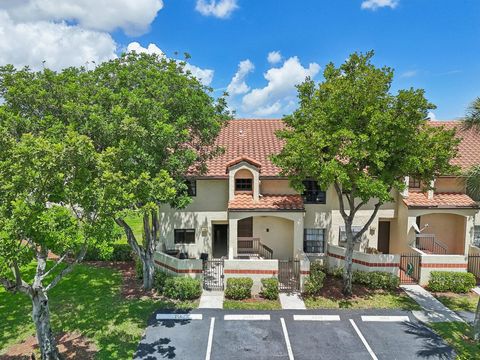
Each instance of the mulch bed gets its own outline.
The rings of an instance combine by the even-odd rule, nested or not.
[[[157,299],[162,297],[153,290],[144,290],[140,281],[137,279],[135,269],[135,262],[120,262],[98,261],[93,261],[91,262],[82,262],[85,264],[96,267],[109,268],[114,269],[120,272],[122,276],[122,283],[121,294],[124,298],[129,299],[140,299],[146,297]]]
[[[93,360],[97,351],[95,344],[87,338],[76,332],[71,333],[62,333],[56,337],[57,344],[60,354],[66,359],[72,359]],[[22,343],[11,346],[4,355],[0,355],[0,360],[23,360],[40,359],[37,340],[35,336],[30,336]]]
[[[324,281],[324,284],[319,294],[319,296],[334,300],[344,300],[345,298],[342,292],[343,286],[343,279],[338,277],[327,275]],[[368,288],[364,285],[358,284],[352,284],[352,297],[349,299],[355,300],[355,299],[368,297],[370,295],[381,293],[385,293],[385,290],[373,290]],[[388,292],[390,293],[399,294],[403,293],[404,290],[398,289],[397,290]]]

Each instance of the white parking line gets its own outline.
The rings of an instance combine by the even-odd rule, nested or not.
[[[410,321],[409,317],[407,316],[361,316],[362,321],[367,322],[406,322]]]
[[[281,318],[281,323],[287,348],[288,356],[289,356],[289,360],[294,360],[294,358],[291,345],[289,338],[288,333],[284,319],[285,318]]]
[[[296,321],[340,321],[340,316],[338,315],[293,315],[293,319]]]
[[[266,315],[243,314],[232,314],[230,315],[224,315],[224,320],[249,320],[270,320],[270,315],[266,314]]]
[[[205,360],[210,360],[212,347],[213,337],[214,327],[215,321],[215,317],[213,317],[211,318],[210,327],[208,341],[207,346],[207,350]]]
[[[157,314],[156,317],[157,320],[202,320],[204,315],[200,314],[174,314],[170,313],[168,314]]]
[[[373,360],[378,360],[378,359],[373,351],[360,331],[354,321],[355,320],[349,319],[358,336],[359,336],[362,342],[371,356]]]

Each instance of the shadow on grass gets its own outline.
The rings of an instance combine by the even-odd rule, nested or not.
[[[453,349],[443,341],[443,339],[437,335],[424,325],[414,322],[406,322],[402,324],[404,325],[406,333],[414,335],[418,339],[423,340],[423,348],[418,351],[416,355],[420,358],[452,359],[455,358],[455,353]]]
[[[480,351],[480,344],[474,342],[473,337],[473,328],[469,325],[463,322],[440,322],[438,323],[432,323],[428,325],[451,346],[454,348],[459,359],[475,359],[479,357]]]

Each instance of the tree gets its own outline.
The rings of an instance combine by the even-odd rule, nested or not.
[[[98,65],[95,69],[73,68],[57,73],[46,70],[40,73],[32,73],[28,70],[16,71],[11,67],[4,68],[0,80],[0,94],[5,100],[4,110],[17,120],[8,125],[15,131],[32,131],[46,133],[50,136],[56,136],[72,129],[90,139],[99,158],[98,185],[102,190],[97,200],[123,230],[131,247],[143,264],[143,284],[146,289],[152,288],[154,268],[154,253],[160,241],[158,208],[159,204],[167,203],[177,208],[185,207],[190,201],[187,191],[186,176],[194,176],[205,171],[206,160],[217,154],[219,150],[212,145],[222,126],[229,117],[224,98],[216,100],[209,95],[213,89],[204,86],[185,69],[185,63],[155,55],[128,53],[116,59]],[[143,239],[137,239],[125,218],[130,212],[140,213],[143,218]]]
[[[463,124],[465,129],[469,129],[473,128],[477,130],[478,131],[480,131],[480,97],[478,97],[471,103],[467,109],[467,111]]]
[[[340,213],[345,223],[346,239],[346,252],[343,276],[344,283],[343,292],[346,297],[352,294],[352,260],[354,244],[361,239],[374,220],[382,204],[393,200],[393,192],[405,190],[405,176],[413,176],[428,185],[436,176],[456,171],[448,162],[455,156],[458,142],[454,137],[454,131],[447,131],[440,127],[432,127],[427,124],[427,111],[435,107],[425,99],[423,90],[400,90],[396,95],[390,94],[393,72],[389,67],[377,68],[371,62],[373,51],[365,54],[354,53],[338,68],[331,63],[324,69],[324,81],[316,85],[310,78],[298,87],[299,108],[291,115],[284,118],[287,127],[276,135],[286,141],[283,150],[272,158],[298,191],[303,191],[302,181],[308,178],[315,180],[325,189],[333,185],[338,199]],[[360,210],[366,207],[373,203],[373,212],[358,233],[353,234],[352,227],[355,217]]]
[[[0,283],[9,292],[19,292],[28,296],[32,302],[32,319],[34,323],[42,359],[60,359],[51,328],[48,293],[73,269],[74,265],[82,260],[89,245],[109,238],[114,225],[112,221],[104,221],[94,202],[90,201],[95,190],[94,182],[96,165],[96,155],[92,143],[85,137],[72,132],[57,141],[29,133],[21,134],[12,133],[5,128],[7,121],[4,112],[0,118]],[[35,273],[32,280],[26,274],[28,267],[35,265]],[[48,260],[49,255],[58,254],[56,261]]]

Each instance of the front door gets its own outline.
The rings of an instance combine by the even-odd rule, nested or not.
[[[379,251],[385,254],[389,254],[390,233],[390,222],[388,221],[379,221],[378,238],[378,243],[377,247]]]
[[[213,224],[213,258],[219,259],[220,258],[228,255],[228,224]]]

